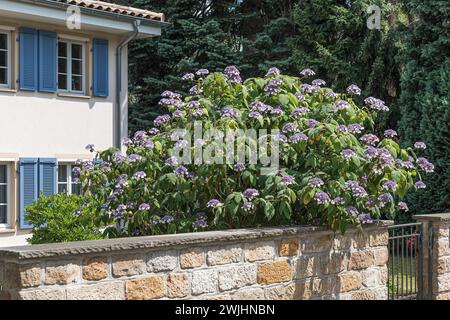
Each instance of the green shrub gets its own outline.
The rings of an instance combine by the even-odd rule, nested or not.
[[[105,233],[112,237],[184,232],[209,229],[222,229],[297,224],[321,224],[344,232],[348,225],[360,225],[384,216],[393,217],[398,210],[408,210],[406,203],[400,201],[412,187],[420,188],[421,172],[433,172],[433,165],[415,153],[424,146],[400,148],[397,142],[397,132],[388,129],[381,138],[372,134],[375,116],[390,109],[380,100],[369,96],[363,106],[357,106],[351,97],[360,94],[361,90],[355,85],[349,86],[346,93],[335,93],[319,79],[308,82],[313,70],[304,70],[299,77],[282,76],[277,68],[271,68],[265,77],[248,79],[242,82],[237,68],[229,67],[222,73],[210,73],[203,69],[183,77],[194,84],[190,96],[183,99],[179,94],[169,91],[163,92],[161,103],[170,113],[155,118],[155,127],[147,131],[140,131],[124,142],[127,148],[126,154],[114,149],[97,152],[97,161],[80,161],[75,173],[80,175],[84,190],[95,199],[90,207],[97,211],[103,225],[108,226]],[[213,150],[223,142],[223,136],[240,130],[257,129],[280,130],[281,134],[267,134],[268,141],[279,141],[280,170],[272,175],[261,174],[264,164],[239,163],[236,151],[230,164],[224,160],[225,154],[214,150],[211,155],[223,160],[223,164],[183,162],[172,153],[178,148],[195,155],[192,138],[187,145],[176,136],[181,128],[192,134],[196,121],[201,121],[204,129],[216,130],[224,135],[202,136],[201,142],[194,139],[204,150]],[[249,157],[250,146],[259,142],[250,137],[244,152]],[[95,151],[93,145],[88,145],[88,150]]]
[[[38,201],[26,207],[27,217],[27,221],[34,225],[32,237],[28,241],[32,244],[36,244],[87,240],[102,239],[102,234],[95,226],[96,212],[92,209],[95,207],[86,205],[89,198],[76,195],[57,194],[48,197],[43,195],[39,197]]]

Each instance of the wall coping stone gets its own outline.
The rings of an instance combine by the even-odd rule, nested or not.
[[[229,230],[176,234],[153,236],[135,237],[111,239],[83,241],[62,243],[9,247],[0,249],[0,261],[5,260],[22,260],[90,254],[108,253],[127,250],[154,249],[160,249],[165,247],[182,246],[202,245],[226,241],[227,242],[247,240],[258,240],[266,238],[275,238],[305,235],[318,232],[333,233],[329,228],[321,226],[291,226],[289,227],[275,227],[251,229],[233,229]],[[394,223],[388,220],[378,220],[373,223],[364,225],[364,229],[369,230],[375,228],[386,227]],[[353,232],[358,231],[353,227],[347,230]]]
[[[419,221],[440,221],[444,222],[446,221],[450,221],[450,213],[439,213],[435,214],[426,214],[414,215],[413,218]]]

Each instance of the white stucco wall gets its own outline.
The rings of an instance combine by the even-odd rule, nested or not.
[[[109,96],[105,98],[89,97],[91,98],[62,97],[55,94],[22,91],[14,92],[0,92],[0,153],[11,153],[18,154],[22,157],[47,156],[53,156],[59,154],[90,154],[83,148],[89,143],[95,144],[97,148],[102,149],[113,146],[114,130],[114,120],[115,112],[114,108],[116,71],[115,62],[115,50],[117,46],[117,40],[109,39],[110,43],[109,72]],[[125,89],[122,93],[123,99],[123,108],[122,132],[126,133],[127,113],[127,105],[126,101],[127,81],[126,62],[127,51],[125,47],[124,55],[122,79]]]

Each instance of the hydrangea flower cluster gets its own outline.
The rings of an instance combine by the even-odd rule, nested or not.
[[[351,98],[363,94],[357,84],[350,84],[344,93],[333,92],[322,79],[309,80],[317,74],[308,68],[301,71],[299,77],[284,76],[277,67],[270,68],[263,78],[242,79],[237,66],[228,66],[223,73],[200,69],[186,74],[181,78],[188,83],[189,96],[184,97],[173,90],[164,91],[159,102],[167,111],[155,118],[152,129],[138,131],[123,141],[126,152],[115,149],[100,151],[90,144],[85,148],[96,155],[95,161],[77,161],[73,174],[93,200],[91,206],[98,205],[100,227],[107,227],[108,236],[130,236],[218,229],[313,223],[322,223],[336,230],[339,225],[358,225],[370,223],[382,214],[392,217],[398,212],[410,210],[403,198],[410,189],[419,192],[427,186],[421,180],[422,175],[434,172],[434,165],[419,153],[427,147],[423,141],[417,141],[412,148],[403,149],[398,145],[399,134],[392,128],[377,136],[370,128],[377,114],[390,110],[382,100],[372,97],[365,98],[363,105],[359,106]],[[227,150],[216,150],[214,140],[228,139],[227,132],[248,129],[280,130],[268,136],[279,143],[279,166],[275,174],[263,174],[264,164],[247,163],[234,154],[232,163],[200,162],[196,158],[189,162],[176,156],[172,151],[188,149],[195,158],[194,145],[209,151],[217,158],[225,158]],[[180,140],[176,128],[193,132],[194,122],[200,120],[205,128],[218,130],[211,137],[203,136],[188,140]],[[257,144],[258,140],[249,143]]]

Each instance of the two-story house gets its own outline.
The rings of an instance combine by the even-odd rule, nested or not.
[[[166,25],[163,14],[99,1],[87,0],[0,0],[0,246],[25,244],[31,227],[27,222],[24,207],[38,198],[41,192],[47,195],[59,192],[79,193],[79,187],[72,177],[72,166],[77,159],[91,159],[91,153],[84,147],[90,142],[100,150],[114,146],[119,147],[123,137],[127,136],[128,43],[132,40],[158,36]]]

